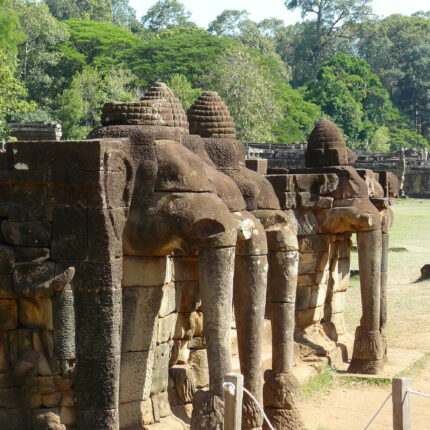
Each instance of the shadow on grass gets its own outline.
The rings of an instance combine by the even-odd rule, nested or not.
[[[414,284],[429,280],[430,280],[430,275],[422,275],[413,282]]]

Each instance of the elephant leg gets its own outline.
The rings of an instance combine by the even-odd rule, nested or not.
[[[297,283],[299,257],[297,247],[297,241],[286,240],[288,236],[284,236],[278,231],[276,235],[277,241],[268,239],[273,249],[269,249],[268,307],[272,330],[272,370],[265,371],[264,404],[266,413],[276,429],[280,430],[285,428],[297,430],[304,428],[303,421],[297,408],[298,392],[298,381],[292,372],[294,361],[295,302]],[[268,231],[268,236],[274,233]]]
[[[382,233],[382,249],[381,272],[381,306],[380,310],[381,314],[380,319],[380,329],[382,338],[384,353],[384,360],[388,359],[387,358],[387,342],[385,334],[385,330],[387,322],[387,269],[388,263],[389,241],[389,233]]]
[[[266,298],[267,274],[267,255],[238,255],[236,259],[234,285],[234,303],[241,372],[244,376],[244,385],[256,398],[259,402],[263,403],[262,356],[264,329],[263,328]],[[245,394],[243,405],[242,429],[254,429],[261,428],[263,420],[262,416],[254,402]]]
[[[200,248],[198,257],[199,265],[199,281],[204,319],[203,328],[206,339],[210,381],[210,392],[199,391],[195,394],[193,402],[193,411],[191,425],[191,429],[195,430],[214,429],[222,429],[224,412],[223,403],[223,384],[225,375],[231,371],[231,341],[230,334],[232,318],[233,284],[235,253],[235,247],[228,247],[224,248]]]
[[[352,360],[350,365],[348,371],[352,373],[377,374],[382,370],[384,350],[380,329],[381,310],[381,270],[382,248],[382,233],[380,229],[371,231],[357,232],[357,239],[361,289],[362,311],[363,312],[359,327],[357,327],[355,338]]]

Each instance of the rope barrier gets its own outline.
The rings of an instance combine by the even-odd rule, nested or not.
[[[381,412],[385,405],[392,396],[392,393],[390,393],[384,401],[380,407],[370,421],[364,429],[364,430],[368,430],[368,429],[370,426],[374,421],[379,414]]]
[[[412,390],[409,390],[408,388],[407,393],[409,393],[414,394],[420,396],[428,398],[430,398],[430,394],[420,392]]]
[[[266,414],[265,413],[263,408],[253,394],[245,388],[243,388],[243,390],[254,402],[255,403],[262,414],[264,419],[271,430],[276,430],[270,422]],[[234,384],[230,382],[224,382],[223,385],[224,390],[229,392],[230,395],[233,396],[235,395],[236,388]]]

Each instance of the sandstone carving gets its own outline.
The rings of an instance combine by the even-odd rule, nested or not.
[[[236,324],[240,366],[246,388],[260,401],[276,430],[304,428],[297,406],[298,383],[293,373],[295,362],[332,354],[340,344],[348,344],[342,316],[350,270],[351,234],[357,234],[363,307],[363,316],[356,332],[350,372],[378,373],[388,355],[384,331],[388,320],[386,311],[388,240],[393,217],[389,202],[398,196],[396,177],[386,172],[352,168],[353,158],[336,126],[326,120],[317,124],[309,139],[305,169],[268,169],[265,160],[246,161],[244,145],[236,137],[235,124],[226,105],[216,92],[205,91],[186,114],[168,86],[155,82],[138,102],[105,104],[101,124],[85,141],[53,141],[9,142],[0,154],[0,428],[15,430],[106,430],[223,429],[224,377],[232,368],[232,321]],[[243,429],[264,429],[263,418],[253,401],[245,394],[243,405]],[[262,373],[265,318],[271,321],[272,368]]]

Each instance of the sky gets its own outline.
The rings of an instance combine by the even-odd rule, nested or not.
[[[284,5],[284,0],[215,0],[180,0],[192,14],[192,21],[197,23],[201,27],[207,28],[208,23],[215,19],[225,9],[247,10],[250,14],[250,18],[255,21],[259,21],[266,18],[274,17],[284,20],[286,24],[292,24],[300,20],[300,13],[297,11],[293,12],[289,12]],[[386,16],[397,13],[408,15],[420,10],[430,10],[430,0],[373,0],[373,7],[374,11],[377,15]],[[138,18],[145,14],[149,7],[154,4],[157,0],[129,0],[129,4],[136,9]]]

